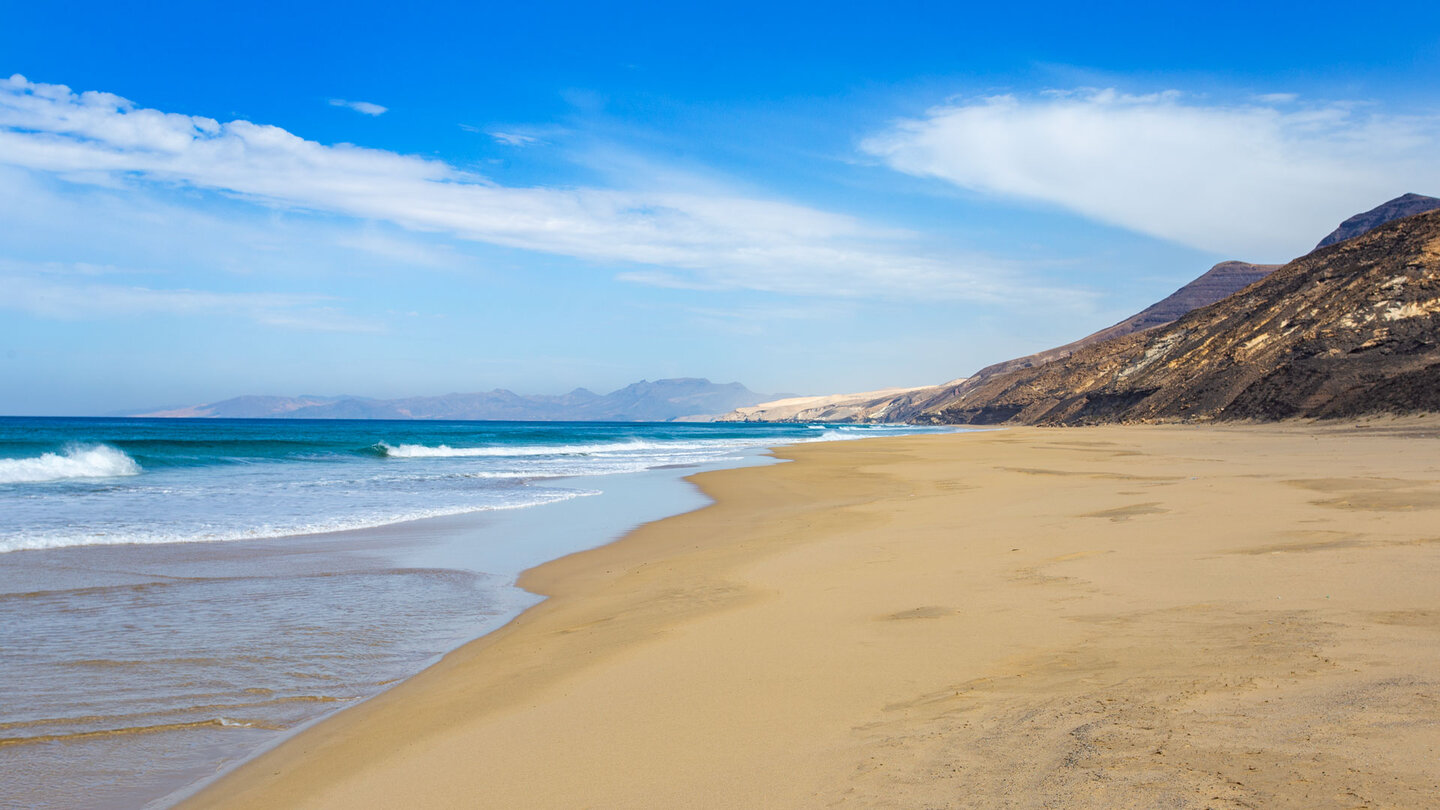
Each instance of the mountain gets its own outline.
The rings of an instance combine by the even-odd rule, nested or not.
[[[327,405],[346,398],[306,395],[290,397],[246,395],[215,403],[154,411],[143,413],[127,413],[123,415],[162,418],[246,418],[282,416],[310,407]]]
[[[1362,414],[1440,410],[1440,209],[1391,222],[1369,232],[1317,250],[1282,267],[1240,293],[1195,310],[1171,324],[1085,346],[1063,359],[998,375],[952,397],[900,415],[917,421],[974,424],[1018,423],[1051,425],[1133,421],[1212,420],[1350,417]]]
[[[1215,303],[1270,275],[1279,265],[1261,265],[1225,260],[1169,296],[1125,320],[1073,342],[1040,352],[990,365],[970,376],[936,386],[873,392],[874,398],[863,394],[834,395],[824,398],[844,405],[818,408],[804,403],[772,402],[727,414],[719,418],[726,421],[798,421],[821,418],[833,421],[893,421],[918,418],[930,419],[949,404],[964,399],[996,377],[1062,360],[1084,347],[1163,326],[1200,307]],[[1354,238],[1393,220],[1440,207],[1440,199],[1407,193],[1360,215],[1349,218],[1321,242],[1322,246]]]
[[[1323,248],[1363,234],[1393,220],[1411,216],[1440,208],[1440,199],[1412,193],[1407,193],[1366,212],[1350,217],[1317,244],[1316,248]]]
[[[584,419],[623,421],[667,421],[683,416],[718,414],[773,398],[778,395],[757,394],[739,383],[715,384],[705,379],[680,378],[648,382],[643,380],[611,393],[583,406]]]
[[[638,382],[602,396],[581,387],[563,395],[522,395],[502,389],[485,392],[384,400],[355,397],[300,397],[246,396],[184,408],[133,415],[137,416],[176,418],[430,419],[534,421],[668,421],[684,417],[717,414],[777,397],[773,394],[757,394],[739,383],[717,384],[697,377]]]
[[[1039,366],[1068,356],[1083,346],[1149,329],[1172,322],[1195,308],[1220,300],[1269,274],[1280,265],[1258,265],[1235,261],[1220,263],[1157,303],[1118,323],[1068,344],[988,366],[972,375],[935,386],[893,389],[766,402],[719,416],[719,421],[838,421],[871,422],[899,421],[925,411],[932,405],[951,401],[993,377],[1017,370]]]
[[[1071,343],[1024,357],[1002,362],[982,369],[966,381],[972,387],[997,374],[1044,364],[1067,356],[1084,346],[1171,323],[1194,309],[1219,301],[1273,272],[1279,265],[1259,265],[1236,261],[1225,261],[1215,265],[1203,274],[1160,301],[1120,322]]]

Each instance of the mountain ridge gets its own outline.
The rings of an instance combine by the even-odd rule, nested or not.
[[[703,378],[672,378],[652,381],[643,380],[602,395],[581,387],[560,395],[522,395],[506,389],[385,400],[353,396],[321,397],[307,394],[297,397],[246,395],[191,407],[130,414],[134,416],[157,418],[396,419],[502,420],[507,421],[665,421],[724,413],[782,395],[756,393],[737,382],[718,384]]]
[[[1111,326],[1061,346],[984,367],[970,376],[937,385],[801,398],[807,402],[770,401],[724,414],[716,421],[820,421],[865,422],[896,421],[925,409],[926,404],[953,398],[993,377],[1021,369],[1043,365],[1065,357],[1082,347],[1169,323],[1197,307],[1217,301],[1266,276],[1281,265],[1258,265],[1229,259],[1219,263],[1158,302]]]
[[[809,398],[827,403],[840,403],[840,407],[802,409],[785,402],[769,402],[721,416],[722,421],[796,421],[800,416],[823,412],[838,421],[897,421],[942,409],[945,403],[963,399],[992,379],[1064,360],[1082,348],[1134,334],[1147,332],[1168,324],[1201,307],[1211,305],[1240,292],[1270,275],[1282,265],[1265,265],[1223,260],[1170,295],[1127,319],[1062,346],[986,366],[970,376],[939,385],[879,392],[884,395],[868,399],[864,394],[845,394]],[[1323,247],[1357,238],[1388,222],[1440,208],[1440,199],[1409,192],[1345,220],[1320,242]]]
[[[915,421],[944,423],[1069,425],[1145,421],[1275,420],[1290,418],[1327,418],[1440,410],[1440,209],[1389,222],[1363,235],[1343,240],[1293,261],[1235,295],[1193,311],[1169,325],[1089,345],[1062,360],[993,377],[977,387],[903,415]]]
[[[1406,193],[1371,209],[1348,218],[1316,245],[1316,249],[1326,247],[1364,234],[1373,229],[1396,219],[1404,218],[1440,208],[1440,198],[1431,197],[1413,193]]]

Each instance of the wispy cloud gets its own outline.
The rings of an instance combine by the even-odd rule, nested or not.
[[[48,319],[70,321],[151,315],[198,316],[237,316],[270,326],[316,332],[377,332],[383,329],[376,323],[354,317],[331,305],[333,299],[325,296],[272,293],[217,292],[189,289],[166,289],[114,283],[77,282],[74,277],[94,275],[95,268],[45,266],[43,277],[23,272],[27,269],[8,261],[0,266],[0,308],[15,310]],[[58,281],[45,277],[59,275]]]
[[[332,99],[328,102],[333,106],[347,108],[365,115],[374,117],[379,116],[387,112],[389,108],[374,103],[362,101],[352,101],[341,99]]]
[[[538,142],[538,138],[533,136],[519,133],[499,131],[492,131],[487,133],[495,140],[500,143],[511,146],[526,146]]]
[[[411,230],[577,258],[636,271],[635,280],[670,279],[693,285],[767,290],[816,295],[994,299],[1019,288],[1002,266],[979,257],[934,255],[920,246],[916,234],[789,202],[733,194],[679,190],[638,191],[598,188],[506,187],[438,160],[343,144],[330,146],[303,139],[281,128],[244,121],[221,123],[212,119],[139,108],[119,96],[31,82],[18,75],[0,83],[0,162],[49,173],[75,183],[180,185],[222,192],[272,206],[298,208],[392,223]]]
[[[1231,105],[1192,100],[1177,92],[1143,95],[1088,89],[1024,97],[1009,95],[968,100],[937,107],[862,142],[863,149],[901,172],[944,180],[967,189],[1052,203],[1093,219],[1193,247],[1259,261],[1288,258],[1307,249],[1345,217],[1407,191],[1435,193],[1440,187],[1440,117],[1395,117],[1362,105],[1336,103],[1305,105],[1287,93],[1256,97],[1251,103]]]

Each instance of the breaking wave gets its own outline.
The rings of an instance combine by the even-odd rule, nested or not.
[[[520,457],[535,456],[580,455],[652,451],[701,450],[725,449],[753,444],[776,444],[785,443],[772,440],[754,442],[722,440],[692,442],[667,441],[659,442],[636,441],[628,442],[602,442],[585,444],[502,446],[458,448],[445,445],[432,446],[413,444],[390,445],[386,442],[375,446],[383,455],[392,458]]]
[[[254,526],[238,525],[210,530],[199,530],[187,527],[161,528],[139,527],[108,527],[103,530],[91,530],[63,528],[52,531],[9,534],[0,529],[0,553],[93,545],[192,543],[266,539],[368,529],[423,519],[484,512],[516,510],[599,494],[598,490],[563,490],[528,493],[525,497],[502,503],[417,508],[386,513],[366,513],[320,520],[270,523]]]
[[[141,466],[123,452],[107,445],[68,448],[62,453],[47,452],[38,457],[14,459],[0,459],[0,484],[52,482],[71,479],[131,476],[141,474]]]

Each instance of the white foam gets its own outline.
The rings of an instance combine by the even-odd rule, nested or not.
[[[751,445],[761,446],[787,443],[783,440],[767,439],[763,440],[724,439],[691,442],[675,441],[651,442],[647,441],[615,442],[563,445],[539,445],[457,448],[446,445],[431,446],[411,444],[391,445],[383,442],[378,445],[387,457],[399,458],[511,457],[629,453],[662,450],[720,450]]]
[[[14,459],[0,459],[0,484],[17,483],[39,483],[84,478],[97,478],[139,475],[142,468],[130,457],[118,449],[105,445],[67,448],[62,454],[48,452],[38,457]]]
[[[220,529],[205,531],[180,527],[166,529],[129,527],[107,531],[31,533],[8,535],[0,534],[0,553],[94,545],[143,545],[175,543],[219,542],[237,540],[259,540],[367,529],[432,518],[485,512],[517,510],[600,494],[598,490],[565,490],[530,493],[528,498],[499,504],[442,507],[357,515],[305,522],[295,522]]]
[[[486,447],[453,447],[446,445],[431,446],[414,444],[391,445],[384,442],[376,445],[387,457],[401,459],[432,458],[497,457],[571,456],[645,453],[649,451],[695,451],[724,452],[747,447],[767,447],[791,444],[855,439],[897,433],[932,432],[923,428],[897,425],[859,425],[847,426],[807,425],[809,429],[822,431],[819,436],[795,437],[772,436],[751,438],[739,437],[719,439],[648,441],[643,440],[560,445],[533,445]]]

